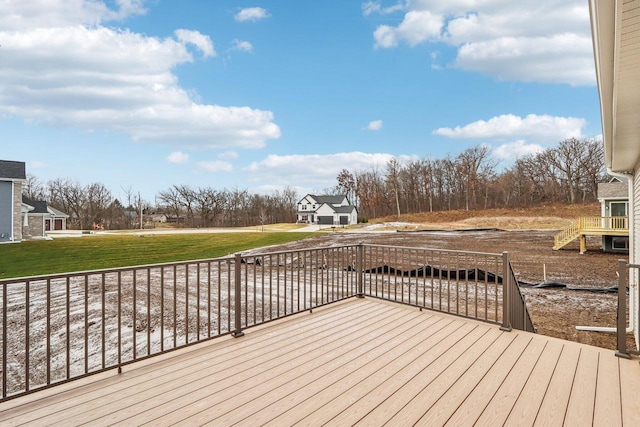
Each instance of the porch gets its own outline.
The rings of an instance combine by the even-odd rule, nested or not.
[[[612,216],[606,217],[591,216],[587,217],[581,217],[554,236],[554,250],[559,250],[576,239],[580,239],[580,253],[586,252],[586,236],[590,235],[599,236],[629,236],[629,224],[627,216]]]

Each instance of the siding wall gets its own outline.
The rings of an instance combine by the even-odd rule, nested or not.
[[[12,183],[8,181],[0,181],[0,242],[9,242],[13,234],[12,225],[12,208],[9,203],[12,198]]]
[[[629,206],[629,215],[632,220],[629,224],[630,241],[629,239],[630,251],[629,263],[635,264],[640,263],[640,168],[640,164],[637,164],[633,178],[633,190],[630,199],[632,202]],[[629,284],[630,288],[630,304],[634,309],[634,323],[635,327],[634,331],[636,346],[640,351],[640,337],[639,333],[640,321],[640,298],[638,285],[633,278]],[[635,274],[631,276],[635,279]]]
[[[22,240],[22,221],[23,221],[21,213],[22,195],[22,191],[23,183],[18,181],[19,182],[14,182],[14,193],[13,195],[14,199],[13,210],[14,208],[13,223],[14,237],[14,241],[18,241]]]

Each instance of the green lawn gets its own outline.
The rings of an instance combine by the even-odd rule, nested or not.
[[[308,237],[314,233],[295,233],[285,232],[257,233],[229,233],[201,234],[129,236],[86,236],[79,238],[66,238],[47,241],[27,241],[15,244],[0,245],[0,278],[24,277],[29,276],[150,264],[220,257],[252,248],[290,242]]]

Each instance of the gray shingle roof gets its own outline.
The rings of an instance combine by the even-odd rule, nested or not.
[[[25,162],[0,160],[0,178],[16,179],[20,179],[22,180],[26,179],[26,171]]]
[[[30,214],[48,214],[47,205],[46,201],[38,201],[32,200],[23,195],[22,198],[22,202],[30,206],[34,207],[34,211],[30,211]]]
[[[312,197],[320,204],[324,203],[331,204],[341,204],[345,197],[346,196],[340,195],[341,196],[325,195],[318,196],[316,195],[309,195]]]
[[[351,205],[347,206],[345,206],[335,207],[333,208],[336,213],[351,213],[355,207]]]
[[[599,183],[597,188],[598,198],[602,199],[613,198],[628,198],[628,182],[611,182],[607,183]]]

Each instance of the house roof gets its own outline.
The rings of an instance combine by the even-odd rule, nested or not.
[[[24,162],[14,161],[0,160],[0,178],[17,179],[22,180],[26,180],[26,170]]]
[[[351,213],[355,208],[355,206],[349,205],[350,206],[345,206],[333,207],[334,211],[337,213]]]
[[[640,0],[589,0],[597,84],[599,93],[606,167],[615,172],[633,171],[640,157],[640,145],[638,141],[640,134],[637,123],[640,112],[640,89],[637,76],[640,75],[640,34],[637,30],[640,25]]]
[[[597,190],[598,199],[621,198],[627,199],[629,195],[628,190],[628,182],[610,182],[608,183],[599,183]]]
[[[46,201],[38,201],[32,200],[27,197],[23,195],[22,198],[22,203],[26,204],[34,208],[35,209],[29,212],[31,214],[48,214],[47,205]]]
[[[346,197],[347,196],[341,195],[319,195],[321,196],[309,194],[308,196],[312,197],[315,200],[320,204],[324,203],[331,204],[341,204]]]
[[[69,215],[57,209],[50,206],[48,206],[48,211],[53,215],[57,217],[69,217]]]

